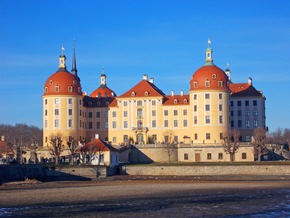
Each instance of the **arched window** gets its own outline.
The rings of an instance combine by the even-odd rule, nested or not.
[[[132,91],[131,96],[135,96],[135,92],[133,92]]]

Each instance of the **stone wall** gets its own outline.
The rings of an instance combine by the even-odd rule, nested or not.
[[[258,165],[254,164],[252,165],[243,165],[221,166],[217,166],[213,165],[207,166],[197,166],[199,165],[191,166],[144,166],[140,165],[132,166],[128,165],[122,167],[122,174],[131,175],[138,175],[163,176],[211,176],[234,175],[290,175],[290,165],[270,165],[272,164]]]

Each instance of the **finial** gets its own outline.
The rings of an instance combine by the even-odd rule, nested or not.
[[[230,65],[227,61],[226,68],[227,69],[229,69],[229,65]]]
[[[102,68],[102,74],[106,74],[104,72],[104,65]]]
[[[65,50],[64,46],[61,47],[62,53],[63,56],[64,54],[64,50]]]
[[[208,47],[210,48],[211,41],[209,37],[208,40]]]

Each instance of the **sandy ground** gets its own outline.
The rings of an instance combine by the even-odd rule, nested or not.
[[[53,182],[45,182],[31,181],[7,183],[0,186],[0,218],[5,217],[63,217],[127,217],[160,217],[207,217],[212,218],[245,217],[278,217],[290,217],[290,180],[286,178],[260,178],[256,177],[248,178],[210,178],[148,177],[138,177],[122,176],[120,177],[112,177],[81,182],[77,181]]]

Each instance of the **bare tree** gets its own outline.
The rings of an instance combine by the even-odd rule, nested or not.
[[[107,147],[103,144],[95,141],[95,140],[90,142],[81,148],[80,151],[83,154],[81,155],[86,155],[87,160],[88,164],[91,164],[92,159],[95,155],[98,158],[97,165],[100,165],[102,160],[103,160],[103,153],[106,148]]]
[[[266,132],[264,128],[256,128],[254,131],[254,135],[253,135],[251,143],[254,147],[255,154],[256,154],[258,158],[258,162],[261,162],[261,156],[267,154],[268,152],[268,150],[265,143],[266,141]]]
[[[239,142],[240,132],[238,130],[232,129],[229,133],[224,135],[224,140],[223,147],[225,152],[230,155],[230,163],[233,163],[234,159],[234,156],[236,152],[237,154],[239,147]]]
[[[71,156],[70,165],[74,165],[74,160],[75,156],[77,153],[76,151],[77,147],[77,143],[74,138],[70,136],[68,142],[67,140],[67,145],[69,149],[70,155]]]
[[[164,148],[163,148],[166,153],[167,153],[168,157],[168,163],[172,162],[171,161],[171,157],[174,152],[176,149],[176,143],[174,141],[174,131],[170,130],[166,130],[163,134],[164,138]]]
[[[64,146],[62,142],[62,138],[58,135],[57,136],[51,137],[50,144],[52,145],[49,149],[51,155],[54,156],[55,160],[55,161],[56,166],[59,162],[60,154],[62,153],[63,149]]]

